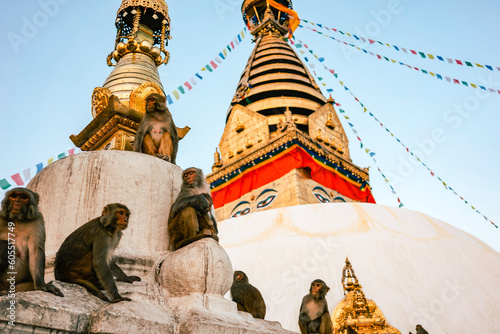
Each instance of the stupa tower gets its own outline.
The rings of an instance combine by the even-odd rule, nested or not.
[[[368,171],[353,164],[349,154],[347,137],[336,113],[334,100],[325,98],[310,73],[285,39],[298,24],[298,15],[293,11],[291,0],[268,1],[264,0],[245,0],[242,6],[243,18],[254,37],[255,47],[244,70],[227,114],[226,125],[219,145],[220,153],[216,150],[213,171],[207,178],[211,185],[217,219],[223,219],[244,215],[254,211],[287,206],[325,202],[374,202],[368,183]]]
[[[168,13],[168,8],[164,0],[123,0],[118,10],[115,23],[117,30],[114,48],[107,58],[107,63],[114,68],[101,87],[96,87],[92,95],[92,114],[94,118],[80,134],[69,136],[73,143],[84,151],[91,151],[105,149],[132,150],[132,143],[139,123],[145,111],[145,97],[151,93],[158,93],[165,96],[157,68],[169,61],[169,54],[166,47],[170,38],[170,19]]]

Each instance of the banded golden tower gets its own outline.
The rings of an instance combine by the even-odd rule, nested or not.
[[[227,114],[225,129],[219,145],[220,153],[216,150],[213,171],[207,178],[211,185],[217,219],[223,219],[244,215],[257,210],[322,202],[374,202],[368,183],[368,171],[353,164],[348,149],[348,140],[335,110],[335,101],[324,97],[311,74],[286,41],[298,24],[298,15],[293,11],[291,0],[244,0],[242,7],[243,19],[254,37],[255,47],[242,74]]]

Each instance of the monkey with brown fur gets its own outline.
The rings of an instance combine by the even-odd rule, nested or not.
[[[316,333],[323,334],[333,334],[333,326],[325,297],[330,288],[326,284],[323,280],[317,279],[311,283],[309,294],[303,297],[302,303],[300,308],[299,321],[299,327],[302,334]]]
[[[209,187],[201,170],[197,168],[192,167],[183,171],[182,175],[183,181],[180,192],[171,208],[168,221],[168,230],[171,250],[176,250],[186,245],[203,238],[210,237],[218,241],[218,233],[216,221],[211,210],[213,203],[210,193]]]
[[[0,214],[0,291],[4,294],[10,291],[13,282],[15,286],[15,292],[38,290],[46,291],[62,297],[62,292],[56,287],[44,281],[45,267],[45,230],[43,217],[38,209],[39,197],[37,193],[25,188],[13,188],[5,194],[5,198],[2,200]]]
[[[233,277],[233,283],[231,287],[231,291],[232,299],[237,305],[238,310],[250,313],[254,318],[264,319],[266,312],[266,305],[264,300],[259,290],[255,287],[249,283],[248,276],[244,272],[240,271],[235,271]]]
[[[183,138],[185,134],[189,131],[189,126],[179,130],[175,125],[172,116],[167,107],[165,97],[156,93],[152,93],[146,99],[146,111],[138,127],[134,142],[134,151],[156,156],[160,158],[175,164],[179,140]]]
[[[101,216],[94,219],[81,226],[67,237],[56,254],[55,265],[55,278],[61,281],[78,284],[84,287],[91,293],[105,301],[109,301],[113,303],[132,299],[119,295],[113,275],[120,281],[131,283],[142,280],[136,276],[127,276],[113,260],[113,254],[122,236],[122,230],[127,228],[130,215],[130,211],[125,205],[118,203],[105,205]],[[110,301],[100,290],[105,289],[111,299]]]

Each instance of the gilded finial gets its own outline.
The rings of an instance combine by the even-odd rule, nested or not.
[[[117,17],[115,23],[117,30],[117,34],[115,42],[115,48],[106,59],[109,66],[115,66],[112,61],[113,59],[116,63],[126,54],[132,52],[140,52],[149,55],[155,62],[157,66],[167,63],[170,57],[166,47],[170,38],[170,20],[166,3],[162,0],[123,0],[121,5],[117,13]]]

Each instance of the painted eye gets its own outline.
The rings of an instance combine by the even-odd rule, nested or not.
[[[277,195],[278,194],[271,194],[263,200],[258,202],[256,208],[259,209],[260,209],[264,208],[268,206],[276,199]]]
[[[231,217],[235,218],[238,217],[246,215],[250,213],[251,209],[248,207],[242,210],[240,210],[234,213]]]
[[[319,202],[324,203],[329,203],[331,202],[330,197],[326,191],[321,187],[315,187],[312,191],[312,193],[316,198]]]
[[[248,201],[244,201],[239,203],[238,203],[232,211],[231,213],[231,217],[233,218],[243,216],[249,214],[251,211],[250,204]]]
[[[314,193],[315,196],[320,202],[325,203],[330,203],[330,199],[326,198],[320,194],[318,193]]]

